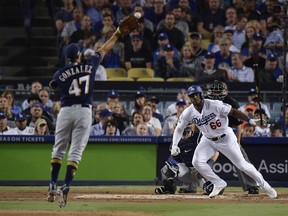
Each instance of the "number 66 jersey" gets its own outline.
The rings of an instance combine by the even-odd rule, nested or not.
[[[203,107],[201,111],[196,110],[193,104],[192,104],[184,110],[181,116],[180,116],[178,124],[183,124],[191,123],[196,125],[206,138],[211,138],[221,136],[221,135],[233,132],[233,131],[228,125],[229,120],[228,119],[228,115],[231,110],[231,105],[224,103],[221,101],[217,100],[203,99],[204,103]]]

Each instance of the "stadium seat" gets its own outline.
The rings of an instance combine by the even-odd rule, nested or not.
[[[141,77],[143,78],[138,78],[137,81],[146,82],[157,82],[166,81],[162,78],[160,77]]]
[[[154,77],[154,70],[150,68],[132,68],[128,70],[127,75],[129,77],[135,80],[137,80],[139,78],[148,78],[146,77],[150,78]]]
[[[108,79],[112,77],[127,77],[127,73],[125,69],[123,68],[106,68],[106,72],[107,76]]]
[[[165,81],[170,82],[194,82],[194,78],[190,77],[172,77],[174,78],[169,78]]]
[[[111,77],[107,79],[109,80],[107,81],[134,81],[134,79],[127,77]]]

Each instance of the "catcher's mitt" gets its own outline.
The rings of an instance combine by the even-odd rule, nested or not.
[[[118,29],[117,27],[117,32],[121,35],[126,35],[138,28],[138,20],[135,16],[131,15],[130,15],[126,17],[125,18],[122,22],[120,22]]]

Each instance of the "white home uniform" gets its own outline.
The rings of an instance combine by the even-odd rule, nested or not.
[[[255,180],[259,186],[267,192],[271,190],[270,185],[266,182],[261,174],[256,169],[253,165],[246,161],[242,155],[237,139],[231,127],[228,127],[228,116],[227,116],[231,109],[230,105],[218,100],[203,99],[204,101],[204,105],[200,113],[195,109],[193,104],[186,108],[181,115],[173,136],[173,144],[178,143],[181,137],[182,133],[181,133],[188,123],[192,123],[196,125],[203,134],[203,135],[195,151],[192,163],[193,165],[207,181],[211,181],[216,187],[223,187],[227,186],[227,183],[214,173],[211,167],[206,162],[215,154],[217,150],[227,157],[235,166],[244,172]]]

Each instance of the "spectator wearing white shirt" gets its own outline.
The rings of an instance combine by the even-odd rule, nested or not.
[[[0,135],[17,135],[17,133],[14,129],[9,127],[8,124],[8,118],[6,114],[2,112],[0,112]]]
[[[15,127],[14,129],[17,133],[19,135],[34,135],[34,128],[29,126],[27,126],[27,115],[23,112],[24,113],[20,113],[15,116],[16,129]]]
[[[234,31],[232,39],[232,43],[240,50],[241,50],[242,45],[246,40],[246,34],[245,27],[247,23],[247,17],[241,16],[240,16],[236,19],[238,19],[235,30]]]
[[[160,122],[159,119],[156,118],[152,116],[153,114],[152,107],[148,104],[144,106],[142,112],[144,116],[144,120],[147,125],[148,126],[154,128],[155,134],[156,136],[160,136],[162,131],[162,127]]]
[[[238,53],[232,53],[231,58],[232,66],[229,70],[229,71],[232,75],[231,79],[233,80],[231,81],[246,82],[254,82],[254,73],[253,69],[244,65],[243,62],[242,54]]]

